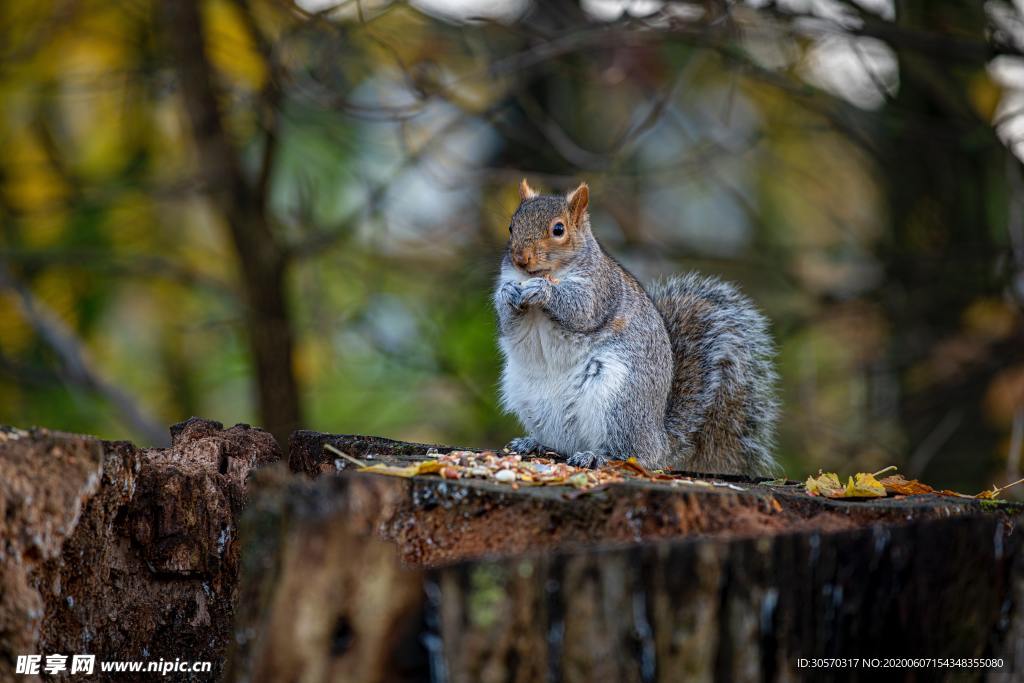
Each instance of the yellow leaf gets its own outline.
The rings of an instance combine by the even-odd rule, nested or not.
[[[430,474],[439,473],[443,467],[442,463],[436,460],[429,460],[418,463],[416,474]]]
[[[360,472],[368,472],[407,478],[418,475],[439,473],[444,465],[436,460],[427,460],[401,467],[383,464],[376,464],[359,469]]]
[[[842,486],[836,473],[822,473],[820,469],[817,477],[808,477],[805,486],[808,493],[821,496],[834,497],[841,494]]]
[[[407,477],[415,476],[418,472],[418,465],[412,465],[404,467],[398,467],[382,464],[377,464],[359,469],[360,472],[368,472],[382,474],[390,476]]]
[[[844,493],[844,497],[886,497],[886,488],[870,473],[857,473],[854,477],[850,477]]]

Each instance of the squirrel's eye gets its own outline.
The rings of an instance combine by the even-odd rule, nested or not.
[[[565,225],[561,222],[556,222],[552,227],[552,234],[556,237],[560,237],[564,235],[565,231]]]
[[[511,235],[513,231],[513,229],[511,225],[509,227],[509,234]]]

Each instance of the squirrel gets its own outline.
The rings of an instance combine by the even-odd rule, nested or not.
[[[765,317],[733,285],[694,273],[672,277],[647,290],[601,247],[591,230],[588,211],[589,188],[584,182],[566,196],[537,194],[524,178],[519,186],[520,203],[512,218],[494,298],[504,365],[500,383],[503,408],[517,416],[529,435],[512,440],[506,448],[519,454],[560,453],[574,466],[595,467],[632,456],[645,467],[722,474],[765,475],[777,470],[772,454],[774,428],[780,407],[775,395],[774,347]]]

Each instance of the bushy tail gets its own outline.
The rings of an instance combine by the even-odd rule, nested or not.
[[[650,294],[665,323],[671,340],[674,358],[673,381],[666,418],[666,426],[675,451],[684,457],[683,468],[707,473],[774,474],[778,468],[772,456],[774,433],[779,407],[775,392],[774,348],[765,318],[748,298],[731,285],[712,278],[692,273],[660,282],[653,287]]]

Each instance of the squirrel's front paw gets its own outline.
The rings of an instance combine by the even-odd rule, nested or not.
[[[605,454],[599,453],[592,451],[585,451],[575,453],[567,458],[567,463],[573,466],[583,468],[596,469],[604,466],[609,461],[609,457]]]
[[[499,303],[518,310],[523,306],[521,289],[518,283],[511,281],[505,281],[498,290],[496,298]]]
[[[536,277],[525,281],[520,286],[520,291],[523,305],[543,305],[549,301],[551,295],[552,285],[548,279],[541,277]]]
[[[512,452],[523,455],[541,454],[547,450],[537,441],[530,437],[522,437],[511,440],[505,447]]]

